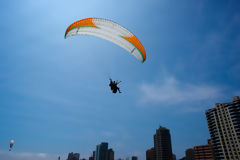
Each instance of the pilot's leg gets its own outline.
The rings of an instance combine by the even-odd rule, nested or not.
[[[119,88],[118,87],[117,89],[119,92],[120,94],[121,92]]]

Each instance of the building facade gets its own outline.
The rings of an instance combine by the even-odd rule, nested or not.
[[[80,154],[78,153],[74,153],[72,152],[68,154],[68,156],[67,160],[79,160],[80,158]]]
[[[138,160],[138,157],[136,156],[132,156],[132,160]]]
[[[216,160],[227,159],[238,159],[240,160],[240,100],[238,96],[235,96],[232,101],[233,102],[225,103],[217,103],[215,107],[206,111],[206,116],[209,130],[212,142],[212,146],[214,154],[214,156]]]
[[[206,144],[208,145],[204,145],[194,146],[194,160],[214,160],[214,158],[211,144]]]
[[[152,147],[152,148],[147,150],[146,153],[146,160],[156,160],[156,151],[154,147]]]
[[[172,160],[172,153],[171,138],[169,129],[168,129],[164,127],[160,126],[158,130],[157,128],[155,135],[154,136],[154,147],[156,151],[156,160]]]
[[[185,152],[185,156],[186,160],[195,160],[194,157],[194,150],[191,148],[187,149]]]
[[[93,156],[94,160],[114,160],[114,152],[112,148],[110,149],[108,149],[108,143],[104,142],[100,143],[102,144],[97,145],[96,149],[97,150],[93,152]]]
[[[94,158],[95,157],[91,156],[90,155],[89,160],[94,160]]]
[[[113,149],[109,149],[107,150],[106,159],[104,160],[114,160],[114,153]]]
[[[95,156],[95,160],[106,160],[108,148],[108,143],[104,142],[100,143],[102,144],[97,145],[96,150]]]
[[[93,159],[96,160],[96,151],[93,151]]]

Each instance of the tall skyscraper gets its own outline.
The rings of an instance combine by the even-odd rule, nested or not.
[[[94,160],[114,160],[114,152],[112,148],[108,149],[108,143],[104,142],[100,143],[102,144],[97,145],[95,153],[94,151],[93,154]]]
[[[159,129],[156,130],[156,134],[154,136],[154,147],[156,151],[156,160],[172,160],[172,153],[171,138],[169,129],[168,129],[164,127],[160,126]]]
[[[146,153],[146,160],[156,160],[156,151],[154,147],[152,147],[152,148],[147,150]]]
[[[96,158],[95,160],[106,160],[108,148],[108,143],[104,142],[100,143],[102,144],[97,145],[96,150],[96,156],[95,154]]]
[[[240,160],[240,100],[238,96],[235,96],[232,101],[233,102],[225,103],[217,103],[215,107],[206,111],[206,116],[209,130],[212,142],[212,145],[215,159],[217,160],[224,159],[238,159]]]

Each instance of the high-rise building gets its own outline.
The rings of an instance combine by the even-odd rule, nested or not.
[[[114,160],[114,152],[112,148],[108,149],[108,143],[104,142],[100,143],[102,144],[97,145],[96,149],[97,150],[93,152],[93,156],[94,160]]]
[[[176,160],[176,155],[174,154],[172,154],[172,160]]]
[[[80,154],[78,153],[74,153],[72,152],[68,154],[68,159],[66,160],[79,160],[80,158]]]
[[[204,145],[194,146],[194,160],[214,160],[214,158],[212,148],[211,142],[212,141],[208,140],[208,144]]]
[[[152,147],[152,148],[147,150],[146,153],[146,160],[156,160],[156,151],[154,147]]]
[[[93,160],[96,160],[96,151],[93,151]]]
[[[132,156],[132,160],[138,160],[137,156]]]
[[[108,149],[106,155],[106,159],[104,160],[114,160],[114,153],[113,149]]]
[[[95,157],[91,156],[90,155],[89,160],[94,160],[94,158]]]
[[[108,148],[108,143],[104,142],[100,143],[102,144],[97,145],[96,150],[96,156],[95,154],[96,158],[95,160],[106,160]]]
[[[160,126],[159,129],[156,130],[156,134],[154,136],[154,147],[156,151],[156,160],[172,160],[172,153],[171,138],[169,129],[168,129],[164,127]]]
[[[233,102],[225,103],[217,103],[214,108],[210,109],[206,111],[206,116],[209,130],[212,142],[212,146],[214,154],[214,156],[216,160],[225,159],[238,159],[240,160],[240,100],[238,96],[235,96],[232,101]]]
[[[191,148],[190,148],[186,150],[185,153],[185,159],[188,160],[195,160],[194,157],[194,150]]]

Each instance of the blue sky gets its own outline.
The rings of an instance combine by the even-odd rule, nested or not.
[[[238,0],[226,1],[222,0],[202,1],[178,0],[124,0],[120,1],[106,0],[90,0],[86,1],[72,0],[66,1],[46,0],[38,1],[24,0],[20,1],[14,0],[10,1],[2,0],[0,4],[0,27],[1,31],[0,50],[0,158],[7,160],[17,159],[22,160],[34,159],[39,160],[57,159],[58,155],[66,157],[68,152],[80,152],[81,156],[87,158],[99,143],[106,140],[114,150],[116,158],[137,155],[141,159],[145,159],[145,151],[153,146],[153,135],[158,126],[162,125],[170,129],[173,151],[179,158],[183,156],[186,149],[197,145],[206,144],[209,137],[204,111],[218,102],[228,102],[236,95],[240,95],[240,60],[240,5]],[[85,36],[78,36],[64,39],[65,30],[73,21],[89,17],[98,17],[112,20],[124,26],[134,33],[141,41],[147,53],[146,62],[142,64],[123,49],[112,43],[95,37]],[[108,85],[108,77],[123,81],[120,85],[123,94],[112,95]],[[15,144],[13,152],[8,152],[9,139],[15,139]]]

